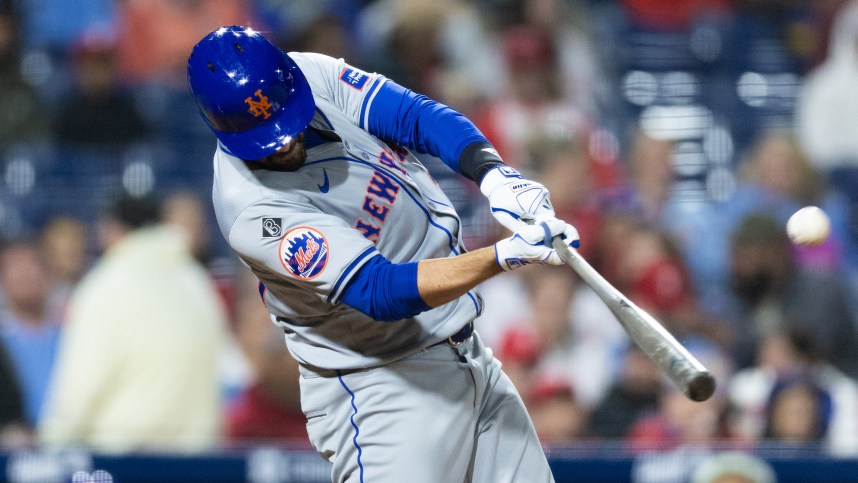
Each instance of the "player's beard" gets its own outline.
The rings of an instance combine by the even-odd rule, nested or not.
[[[262,169],[274,171],[290,172],[298,170],[303,165],[306,160],[307,154],[304,142],[304,133],[302,132],[290,143],[273,154],[259,160],[254,161],[249,165],[254,169]]]

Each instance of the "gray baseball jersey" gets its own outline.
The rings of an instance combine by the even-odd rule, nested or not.
[[[389,363],[415,353],[454,334],[482,311],[482,301],[473,291],[453,301],[408,319],[392,322],[379,322],[340,302],[343,290],[360,267],[379,254],[396,263],[454,256],[464,251],[460,238],[461,223],[450,202],[424,166],[406,150],[386,144],[364,130],[375,92],[386,79],[381,75],[366,73],[325,55],[305,53],[290,53],[310,83],[317,109],[310,127],[336,135],[341,140],[309,148],[304,166],[293,172],[253,170],[219,146],[214,157],[214,204],[219,226],[232,248],[259,278],[262,297],[275,323],[284,329],[291,354],[301,363],[325,369],[356,369]]]

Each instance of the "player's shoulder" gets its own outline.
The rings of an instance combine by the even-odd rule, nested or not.
[[[335,58],[322,54],[310,52],[289,52],[288,54],[299,67],[312,87],[323,87],[334,90],[338,89],[347,92],[361,92],[374,79],[381,76],[379,74],[367,72],[349,64],[342,58]]]
[[[342,58],[338,59],[324,54],[313,52],[306,52],[290,51],[288,53],[289,57],[293,59],[299,67],[303,68],[305,66],[332,66],[345,61]]]
[[[327,55],[313,52],[289,52],[288,55],[298,66],[307,79],[312,85],[315,81],[326,80],[335,75],[345,64],[344,58],[337,59]]]
[[[223,234],[231,247],[240,255],[253,257],[257,253],[261,242],[271,239],[279,238],[286,226],[295,225],[294,220],[303,218],[314,211],[311,202],[291,194],[285,194],[277,197],[273,196],[258,197],[251,200],[245,199],[233,206],[230,215],[218,220]]]
[[[304,211],[312,204],[307,195],[307,190],[302,188],[306,181],[301,173],[290,173],[286,177],[272,172],[260,171],[254,172],[242,161],[219,149],[215,157],[215,173],[213,187],[213,199],[217,220],[225,236],[235,224],[248,217],[256,217],[260,211],[269,211],[275,208],[282,211]]]

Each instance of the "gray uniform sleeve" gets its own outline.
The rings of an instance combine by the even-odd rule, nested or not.
[[[336,304],[349,280],[365,262],[378,254],[374,245],[341,219],[325,213],[311,205],[271,200],[249,206],[238,216],[229,234],[229,243],[243,260],[253,268],[268,291],[280,300],[284,302],[296,296],[295,289],[313,294],[320,301]]]
[[[379,88],[387,79],[378,73],[367,73],[348,64],[342,59],[337,59],[317,53],[304,53],[290,52],[289,56],[298,64],[311,86],[314,96],[322,97],[333,103],[355,124],[366,130],[369,114],[373,100]]]

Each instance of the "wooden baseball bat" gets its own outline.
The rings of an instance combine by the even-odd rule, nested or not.
[[[638,347],[666,374],[686,396],[695,401],[706,401],[713,393],[716,386],[716,380],[707,369],[674,338],[655,318],[637,306],[606,280],[575,251],[570,249],[563,240],[558,237],[552,241],[552,245],[561,257],[597,294],[606,304]]]

